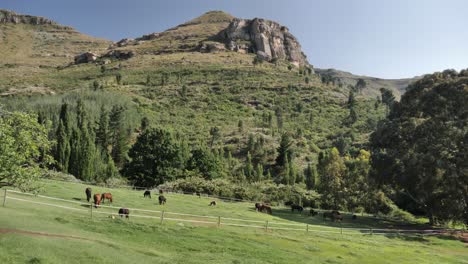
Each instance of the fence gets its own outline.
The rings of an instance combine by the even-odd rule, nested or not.
[[[290,223],[286,223],[268,220],[263,221],[250,219],[242,219],[218,216],[201,215],[184,213],[153,210],[134,208],[127,208],[132,212],[131,217],[149,219],[153,219],[162,224],[166,221],[194,223],[195,224],[202,224],[219,227],[224,226],[263,229],[266,231],[278,230],[295,231],[300,231],[308,233],[340,234],[343,235],[402,235],[406,234],[435,235],[448,232],[463,232],[460,230],[449,230],[445,229],[441,230],[393,229],[355,228],[332,227],[308,224]],[[4,189],[3,207],[7,206],[7,201],[9,200],[45,206],[49,206],[87,214],[92,218],[96,215],[118,216],[118,213],[112,212],[93,209],[93,204],[47,196],[39,195]],[[118,209],[123,208],[106,205],[100,205],[99,208],[109,209]],[[89,208],[87,209],[72,207],[70,206],[79,206]],[[41,198],[50,202],[39,201]],[[67,203],[67,205],[62,205],[57,203]]]

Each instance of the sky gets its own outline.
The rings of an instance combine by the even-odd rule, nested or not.
[[[115,0],[0,0],[0,9],[8,9],[20,13],[47,17],[64,25],[71,26],[83,33],[116,41],[126,37],[134,38],[151,32],[160,32],[197,17],[210,10],[222,10],[236,17],[245,18],[259,17],[273,20],[288,27],[291,33],[297,37],[310,63],[318,68],[333,68],[351,72],[355,74],[384,78],[400,78],[411,77],[446,69],[454,69],[458,70],[468,68],[468,1],[463,0],[282,0]]]

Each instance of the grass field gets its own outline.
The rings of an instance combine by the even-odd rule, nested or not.
[[[84,210],[79,211],[8,199],[5,207],[0,207],[0,263],[117,263],[307,263],[468,263],[468,249],[466,244],[448,237],[441,237],[413,235],[367,235],[349,231],[342,234],[316,232],[322,230],[339,231],[330,227],[336,225],[319,217],[311,217],[292,214],[285,208],[274,208],[272,216],[254,212],[252,203],[235,203],[219,201],[217,207],[208,207],[211,198],[177,194],[166,194],[168,202],[163,206],[157,205],[157,195],[153,194],[153,199],[144,199],[141,191],[114,189],[92,186],[94,192],[112,192],[114,199],[113,206],[133,207],[150,210],[225,217],[293,224],[306,223],[311,225],[310,231],[270,230],[255,228],[222,226],[217,228],[215,224],[192,223],[177,221],[165,221],[161,224],[157,213],[131,211],[130,219],[110,219],[107,214],[98,214],[97,212],[116,212],[116,209],[96,208],[91,219],[88,206],[12,193],[8,193],[8,197],[43,203],[48,203]],[[84,201],[84,185],[64,182],[45,181],[42,194],[74,201]],[[374,219],[370,217],[359,217],[357,221],[352,221],[349,216],[345,216],[343,227],[389,228],[409,224]],[[191,216],[165,214],[167,218],[198,219]],[[155,218],[145,218],[131,217],[136,214],[158,216]],[[412,223],[412,228],[424,228],[422,224]],[[216,223],[216,219],[207,218],[202,220]]]

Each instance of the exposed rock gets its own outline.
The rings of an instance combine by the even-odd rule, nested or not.
[[[103,56],[101,57],[108,57],[123,60],[129,59],[135,56],[137,54],[133,51],[117,50],[111,50]]]
[[[212,53],[216,52],[225,51],[226,49],[225,45],[223,43],[215,42],[203,42],[200,44],[199,51],[201,52],[208,53]]]
[[[52,25],[57,25],[57,23],[49,19],[42,17],[33,16],[29,15],[24,15],[18,14],[14,12],[6,10],[0,10],[0,23],[7,23],[22,24],[43,25],[47,24]]]
[[[161,33],[152,33],[150,34],[144,35],[141,37],[136,39],[139,40],[152,40],[157,38],[161,36]]]
[[[90,52],[86,52],[81,54],[80,54],[74,57],[74,60],[75,64],[85,63],[94,62],[97,60],[98,56],[97,54]]]
[[[122,47],[130,45],[133,45],[137,42],[133,39],[129,38],[125,38],[113,44],[114,48],[115,46],[118,47]]]
[[[286,60],[297,66],[308,64],[306,57],[303,53],[300,45],[296,38],[291,34],[287,28],[273,21],[256,18],[252,20],[241,19],[235,18],[226,29],[221,32],[219,36],[226,44],[229,50],[241,52],[254,52],[261,58],[270,61],[275,59]]]

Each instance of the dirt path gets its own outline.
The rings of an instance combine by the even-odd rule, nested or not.
[[[16,234],[20,234],[33,236],[50,237],[57,238],[70,239],[81,240],[90,241],[94,241],[94,240],[81,237],[71,236],[67,235],[55,234],[46,233],[30,231],[16,229],[12,229],[0,228],[0,235],[3,234],[7,234],[11,233]]]

